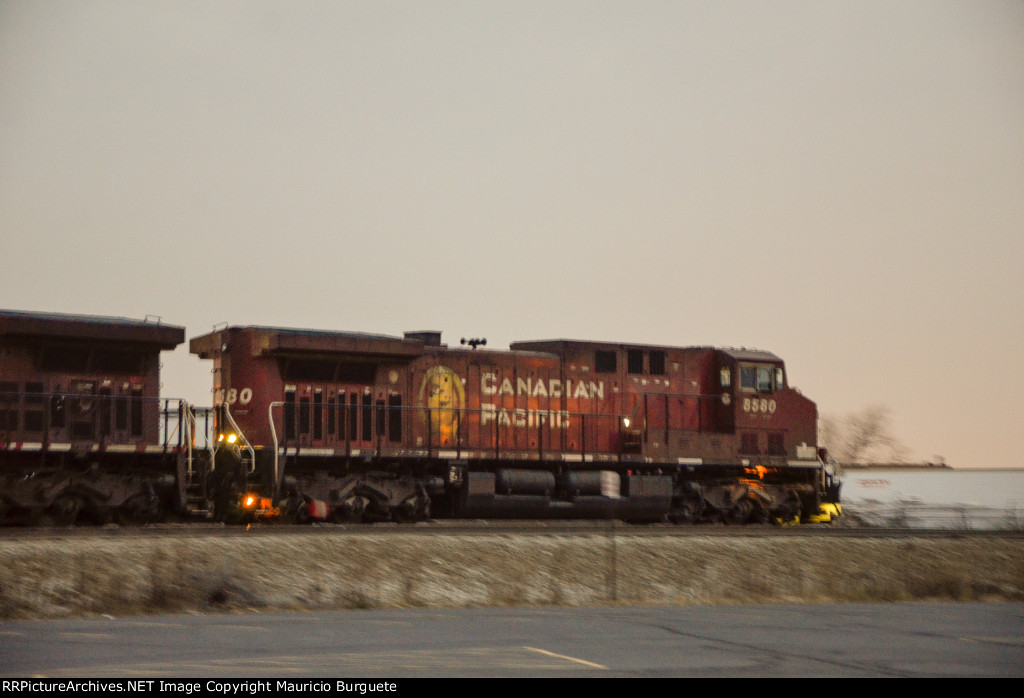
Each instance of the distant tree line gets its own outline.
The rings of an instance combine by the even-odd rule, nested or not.
[[[840,463],[902,463],[906,461],[907,449],[892,433],[892,421],[890,409],[883,405],[871,405],[859,411],[840,416],[826,415],[819,420],[819,446],[827,448],[831,456]]]

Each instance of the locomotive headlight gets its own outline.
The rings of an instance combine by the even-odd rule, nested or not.
[[[252,508],[256,502],[256,498],[252,495],[248,495],[243,499],[243,504],[244,508]]]
[[[227,440],[229,444],[233,444],[236,443],[237,439],[237,435],[232,433],[227,436]]]
[[[630,424],[630,420],[628,417],[624,417],[623,420],[623,426],[627,428],[628,428]]]

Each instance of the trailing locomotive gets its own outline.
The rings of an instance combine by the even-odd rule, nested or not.
[[[179,511],[192,459],[190,431],[197,413],[180,400],[162,400],[159,395],[159,354],[184,342],[184,329],[149,319],[143,321],[90,316],[0,311],[0,522],[67,525],[77,521],[143,523],[157,519],[168,511]]]
[[[783,360],[769,352],[703,347],[672,347],[563,340],[520,342],[503,351],[445,346],[439,332],[407,332],[403,337],[262,327],[224,327],[191,340],[190,352],[213,363],[214,405],[210,411],[159,396],[159,353],[183,342],[184,328],[148,321],[0,311],[0,521],[67,524],[77,520],[143,522],[166,515],[207,516],[228,522],[261,519],[353,521],[412,521],[442,517],[589,518],[689,522],[826,521],[838,513],[838,486],[816,452],[816,406],[790,386]]]

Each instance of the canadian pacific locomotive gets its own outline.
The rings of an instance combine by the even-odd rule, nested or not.
[[[531,518],[618,518],[631,521],[704,522],[826,521],[838,514],[839,485],[816,447],[816,406],[790,385],[783,359],[764,351],[561,340],[516,342],[506,351],[481,349],[477,340],[452,348],[442,343],[440,331],[408,332],[403,337],[251,326],[219,328],[190,340],[190,352],[212,363],[214,408],[205,410],[159,396],[158,353],[184,341],[184,329],[146,321],[4,312],[0,314],[0,405],[1,511],[6,519],[68,523],[77,519],[147,521],[165,514],[204,514],[225,522],[259,519],[353,521],[414,521],[440,517]]]
[[[147,522],[173,507],[176,496],[179,458],[188,451],[185,435],[179,431],[171,438],[160,438],[170,420],[187,426],[192,415],[181,401],[159,400],[159,354],[184,342],[184,328],[150,322],[98,317],[0,311],[0,520],[10,523],[69,524],[78,520]]]

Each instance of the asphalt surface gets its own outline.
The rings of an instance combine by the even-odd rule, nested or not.
[[[0,624],[0,675],[7,677],[94,677],[140,679],[227,677],[243,678],[568,677],[1024,677],[1024,604],[952,603],[885,604],[477,609],[442,610],[364,610],[340,612],[135,617],[56,621],[9,622]]]

